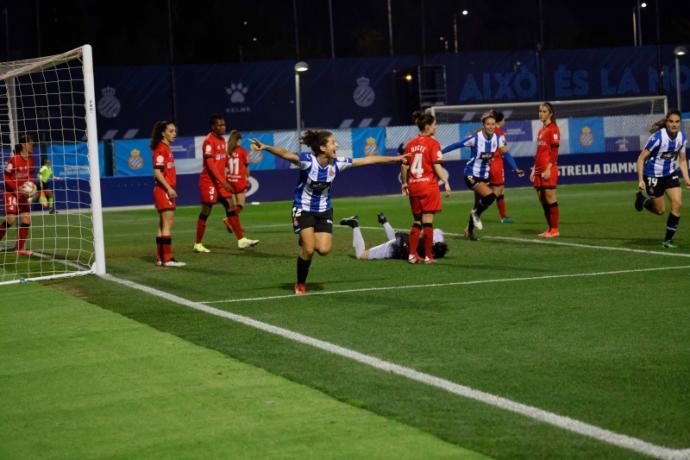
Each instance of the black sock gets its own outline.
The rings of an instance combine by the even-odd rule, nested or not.
[[[647,197],[649,198],[646,198],[643,204],[643,207],[649,211],[656,214],[656,211],[654,206],[654,202],[652,197]]]
[[[472,234],[472,233],[474,229],[474,225],[473,221],[472,216],[470,216],[468,222],[468,226],[467,228],[469,233]]]
[[[680,217],[673,214],[674,213],[669,213],[666,229],[665,241],[669,241],[672,240],[677,230],[678,225]]]
[[[478,200],[475,210],[476,215],[480,216],[495,200],[497,196],[493,193],[491,193]]]
[[[297,263],[297,283],[301,284],[305,284],[310,268],[311,260],[304,260],[298,256]]]

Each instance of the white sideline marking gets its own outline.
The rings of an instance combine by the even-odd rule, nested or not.
[[[305,295],[312,296],[377,291],[411,289],[435,287],[443,287],[465,285],[473,285],[490,283],[513,282],[579,277],[612,275],[645,272],[686,269],[690,269],[690,265],[681,265],[683,266],[657,267],[638,269],[621,270],[602,272],[591,272],[567,274],[534,276],[530,277],[486,279],[442,283],[422,284],[398,286],[400,285],[349,289],[341,290],[309,292]],[[300,299],[293,294],[284,295],[230,299],[207,301],[198,301],[202,304],[249,302],[287,298]]]
[[[638,249],[618,247],[601,246],[576,243],[571,243],[549,240],[529,239],[513,237],[493,236],[485,236],[481,239],[489,239],[511,241],[561,246],[600,250],[615,251],[659,255],[673,257],[681,257],[690,258],[690,254],[686,253],[679,253],[649,250]]]
[[[461,396],[512,412],[585,436],[613,445],[653,457],[664,459],[690,459],[690,449],[674,449],[656,445],[636,438],[614,432],[570,418],[527,405],[427,374],[327,342],[250,318],[196,302],[131,281],[104,274],[104,279],[138,290],[199,311],[227,319],[304,344],[347,358],[383,371],[392,373]]]

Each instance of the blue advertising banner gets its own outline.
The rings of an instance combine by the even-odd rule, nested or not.
[[[356,128],[351,130],[353,158],[372,156],[385,155],[386,151],[385,147],[386,143],[385,136],[385,128]]]
[[[568,129],[569,133],[569,139],[570,153],[600,153],[605,151],[604,131],[603,120],[601,117],[592,117],[590,118],[572,118],[568,120],[569,125]]]
[[[623,136],[621,137],[609,137],[605,138],[605,151],[610,153],[615,152],[641,151],[640,140],[639,136]]]
[[[247,133],[243,133],[240,145],[246,149],[248,155],[249,171],[266,170],[276,169],[276,159],[282,160],[274,155],[264,151],[251,150],[250,139],[256,139],[267,145],[274,145],[274,137],[272,132],[255,133],[249,132]]]
[[[533,141],[532,125],[531,121],[515,121],[507,120],[504,129],[506,133],[506,139],[508,143],[513,142],[529,142]]]
[[[95,89],[96,93],[99,137],[103,138],[118,139],[124,136],[129,138],[150,136],[152,126],[156,120],[166,120],[172,118],[170,80],[170,69],[166,66],[107,66],[95,68]],[[187,126],[178,126],[178,132],[190,133]],[[180,89],[181,94],[186,94],[184,87]]]
[[[87,144],[48,144],[45,149],[45,153],[51,161],[53,168],[54,175],[57,177],[83,178],[88,179],[90,175],[89,171],[88,148]],[[99,168],[102,174],[104,170],[104,162],[103,143],[98,143],[99,155]],[[36,159],[37,169],[40,168],[40,159]]]
[[[176,160],[183,159],[191,159],[196,157],[195,146],[195,137],[178,137],[172,144],[170,147],[173,156]]]
[[[149,145],[150,140],[144,139],[136,140],[123,140],[114,142],[115,166],[115,175],[120,176],[145,176],[152,177],[153,173],[151,151]]]

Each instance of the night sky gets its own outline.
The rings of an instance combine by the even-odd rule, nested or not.
[[[158,64],[213,63],[263,60],[329,58],[332,54],[328,0],[297,0],[207,1],[171,0],[105,2],[92,0],[0,0],[0,60],[10,60],[53,54],[88,43],[93,45],[96,65]],[[393,50],[395,55],[420,55],[454,51],[453,17],[455,12],[467,9],[470,15],[459,17],[458,49],[462,51],[537,49],[540,45],[546,49],[633,46],[632,16],[637,0],[579,1],[525,0],[490,2],[463,0],[391,0],[393,25]],[[390,53],[387,0],[332,0],[335,57],[385,56]],[[644,45],[655,45],[657,41],[656,13],[658,1],[660,42],[664,44],[690,44],[690,1],[652,0],[642,11],[642,39]],[[168,27],[168,7],[170,3],[172,29]],[[299,33],[295,34],[295,6]],[[169,44],[171,35],[173,44],[171,54]]]

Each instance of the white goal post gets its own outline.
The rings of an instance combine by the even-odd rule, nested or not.
[[[105,274],[105,257],[100,185],[99,150],[96,120],[96,106],[91,45],[84,46],[58,55],[0,63],[0,162],[3,172],[0,188],[3,197],[0,206],[0,284],[91,274]],[[31,187],[12,188],[13,177],[20,179],[22,171],[9,165],[17,161],[27,164],[27,160],[12,159],[16,151],[29,151],[34,165],[30,180],[38,186],[39,193],[29,199],[21,192]],[[50,170],[43,167],[43,177],[38,176],[43,165],[52,169],[52,177],[46,173]]]

